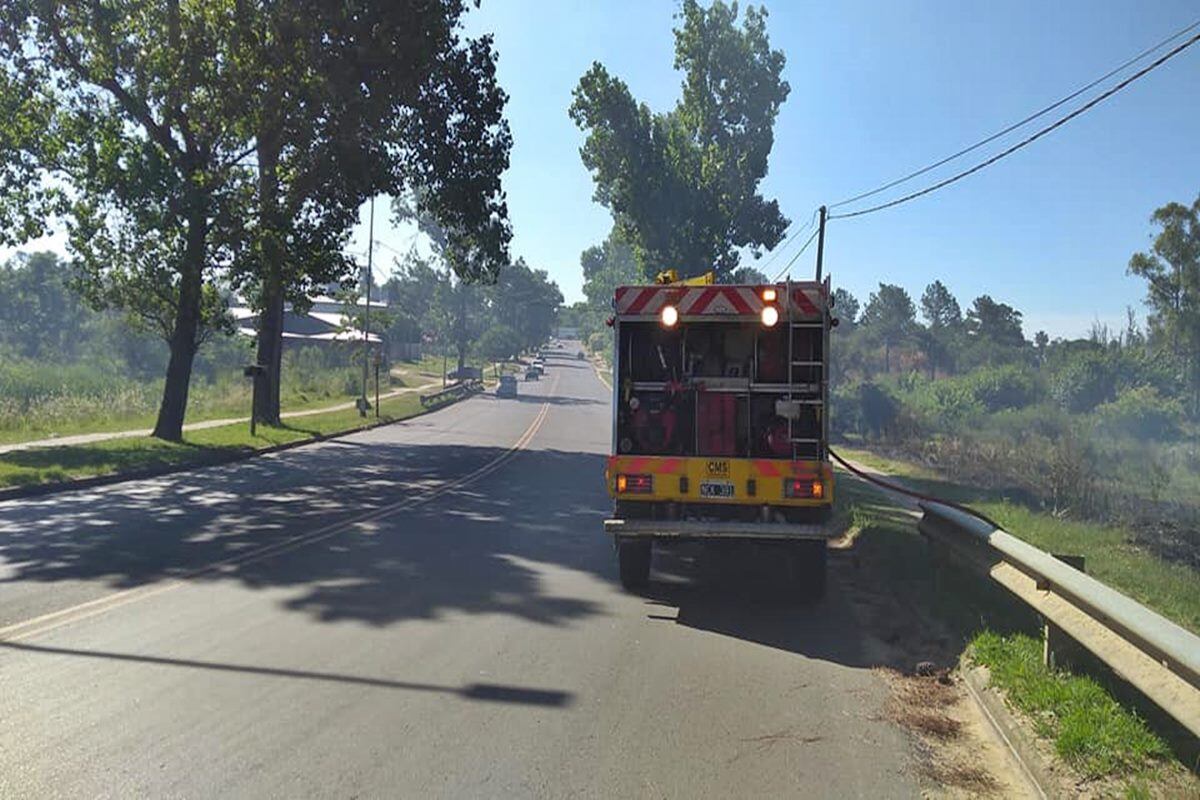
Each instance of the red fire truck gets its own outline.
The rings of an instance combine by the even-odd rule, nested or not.
[[[828,453],[828,375],[829,335],[832,325],[829,281],[790,282],[762,285],[714,285],[711,276],[679,282],[668,273],[652,285],[619,287],[615,291],[612,450],[606,466],[607,489],[614,500],[614,517],[605,521],[605,530],[615,538],[622,584],[634,590],[648,583],[653,543],[683,540],[744,540],[781,549],[799,593],[812,599],[823,594],[834,481]]]

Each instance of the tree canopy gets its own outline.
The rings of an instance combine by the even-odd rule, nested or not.
[[[750,6],[740,15],[738,6],[717,0],[706,9],[694,0],[685,0],[680,11],[681,24],[675,30],[675,67],[684,73],[682,95],[673,110],[660,114],[634,99],[627,85],[597,61],[579,81],[570,110],[571,117],[587,136],[580,155],[596,181],[594,199],[610,210],[621,237],[630,244],[644,275],[675,267],[685,277],[714,269],[723,280],[739,265],[743,248],[756,256],[779,243],[788,224],[776,201],[763,198],[757,189],[767,170],[777,112],[791,90],[781,76],[785,61],[782,52],[771,49],[766,30],[767,10]]]

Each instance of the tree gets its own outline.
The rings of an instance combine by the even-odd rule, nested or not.
[[[1007,304],[995,302],[989,295],[983,295],[975,299],[965,318],[966,335],[985,348],[989,355],[987,359],[990,363],[997,352],[1022,348],[1026,344],[1022,329],[1022,313]]]
[[[938,279],[927,286],[922,295],[920,302],[922,313],[927,322],[928,328],[920,336],[920,345],[928,360],[931,380],[935,378],[939,366],[945,369],[950,366],[953,343],[961,326],[962,320],[961,310],[957,301],[944,284]]]
[[[907,291],[897,285],[880,283],[878,291],[871,294],[862,316],[862,326],[881,341],[885,349],[885,372],[890,372],[890,357],[892,348],[910,337],[915,329],[915,307]]]
[[[732,284],[755,285],[762,285],[772,283],[767,275],[757,268],[750,266],[741,266],[732,271],[728,276],[728,282]]]
[[[69,361],[79,354],[90,314],[70,287],[71,268],[53,252],[40,252],[31,254],[19,254],[6,264],[0,266],[0,328],[0,348],[21,357],[48,362]]]
[[[1044,364],[1046,356],[1046,352],[1050,342],[1048,334],[1044,330],[1040,330],[1035,333],[1034,342],[1039,364]]]
[[[268,368],[255,387],[255,416],[265,422],[278,423],[284,300],[303,308],[314,288],[351,275],[352,263],[340,253],[363,202],[377,194],[419,189],[414,206],[440,226],[445,243],[455,251],[451,266],[461,279],[492,278],[506,259],[510,235],[499,176],[507,166],[511,138],[502,114],[507,97],[496,83],[491,37],[462,40],[459,33],[467,2],[346,4],[311,1],[291,3],[241,3],[241,56],[256,92],[246,124],[257,159],[255,255],[242,277],[261,313],[257,360]]]
[[[839,287],[833,291],[833,307],[838,318],[840,326],[844,326],[851,329],[857,326],[860,307],[860,303],[848,290]]]
[[[1148,285],[1146,303],[1152,312],[1147,321],[1152,333],[1166,339],[1173,355],[1182,366],[1192,388],[1191,409],[1193,414],[1200,412],[1200,196],[1189,206],[1173,202],[1155,210],[1150,221],[1160,229],[1154,239],[1149,252],[1138,252],[1130,258],[1128,272],[1145,279]]]
[[[688,277],[714,268],[723,279],[739,265],[739,250],[746,247],[757,257],[780,242],[788,223],[774,200],[766,201],[757,190],[767,171],[775,118],[791,87],[781,77],[785,60],[782,52],[769,48],[765,10],[748,7],[739,27],[739,7],[716,0],[706,10],[695,0],[684,0],[680,14],[683,23],[675,30],[675,67],[684,73],[681,98],[671,112],[655,113],[634,99],[627,85],[597,62],[584,74],[574,92],[569,115],[587,135],[580,155],[595,179],[595,200],[611,210],[615,224],[647,276],[672,266]]]
[[[920,301],[922,313],[930,329],[938,329],[953,328],[960,324],[962,319],[961,311],[957,301],[944,284],[940,280],[936,280],[927,286],[923,293]]]
[[[128,0],[121,5],[0,0],[0,153],[0,241],[17,245],[44,232],[48,217],[65,219],[83,294],[93,306],[122,308],[167,339],[170,353],[154,436],[172,441],[181,439],[193,361],[200,343],[215,329],[228,326],[215,278],[237,258],[242,244],[235,233],[244,211],[246,173],[235,164],[242,142],[236,123],[245,107],[228,32],[237,30],[232,4],[186,4],[170,0]]]

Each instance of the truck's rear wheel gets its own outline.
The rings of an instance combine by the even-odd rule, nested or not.
[[[796,595],[802,602],[816,602],[823,598],[826,588],[827,566],[827,549],[825,540],[796,542],[792,547],[790,557],[790,571]]]
[[[645,588],[649,581],[652,548],[650,540],[628,539],[620,539],[617,543],[620,582],[627,590],[637,590]]]

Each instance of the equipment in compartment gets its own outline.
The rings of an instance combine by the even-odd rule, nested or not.
[[[736,399],[732,393],[700,393],[697,398],[698,455],[717,455],[733,456],[737,453]]]

